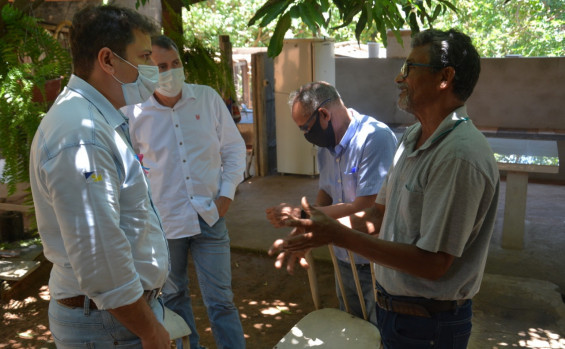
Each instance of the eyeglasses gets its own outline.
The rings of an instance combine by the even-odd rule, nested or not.
[[[403,66],[402,66],[400,71],[402,75],[402,79],[406,79],[408,77],[410,69],[411,66],[435,68],[435,66],[434,65],[418,63],[406,62],[404,62]]]
[[[326,103],[332,100],[329,98],[327,99],[318,105],[318,106],[311,115],[308,119],[303,125],[299,126],[299,129],[304,132],[308,132],[309,130],[309,126],[313,118],[318,115],[319,109]]]

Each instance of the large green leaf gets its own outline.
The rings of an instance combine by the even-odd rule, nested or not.
[[[316,33],[318,29],[315,18],[314,19],[310,12],[315,12],[315,11],[309,3],[301,3],[296,7],[298,7],[300,16],[302,20],[308,27],[313,33]]]
[[[435,8],[434,11],[433,16],[432,14],[431,20],[433,21],[441,14],[443,6],[442,8],[442,6],[438,4]]]
[[[290,27],[291,23],[291,18],[288,12],[281,17],[277,23],[275,30],[269,44],[267,51],[269,57],[275,57],[279,55],[282,50],[283,45],[284,37],[286,33]]]
[[[322,14],[319,10],[314,4],[316,4],[312,1],[305,1],[303,4],[309,17],[315,22],[320,25],[325,25],[325,19]]]
[[[365,28],[368,18],[367,20],[368,14],[368,12],[365,7],[362,11],[360,16],[356,25],[355,34],[357,40],[358,42],[361,35],[361,34]]]
[[[261,18],[268,16],[272,16],[271,20],[275,18],[281,14],[288,5],[286,0],[269,0],[262,6],[248,22],[248,26],[252,26],[255,22]],[[263,24],[264,18],[260,25],[262,28],[268,24]]]
[[[264,27],[268,25],[276,18],[280,16],[293,1],[294,0],[287,0],[282,3],[280,3],[273,7],[273,9],[266,14],[263,18],[260,24],[261,27]]]

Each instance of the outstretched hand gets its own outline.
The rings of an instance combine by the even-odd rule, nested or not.
[[[286,226],[290,226],[301,229],[302,234],[296,234],[285,238],[281,248],[286,251],[295,251],[306,250],[328,244],[332,243],[336,231],[342,226],[338,221],[328,216],[308,203],[306,197],[302,197],[301,203],[304,210],[310,218],[304,219],[289,219],[284,222]]]
[[[269,255],[274,255],[278,253],[275,264],[276,269],[281,269],[286,259],[288,273],[293,274],[297,260],[304,269],[309,267],[305,257],[308,252],[313,248],[332,243],[336,231],[343,227],[339,222],[331,218],[308,203],[306,197],[302,197],[301,203],[304,210],[310,218],[304,219],[291,215],[281,222],[285,226],[295,227],[287,237],[275,241],[269,250]]]
[[[291,219],[295,219],[300,217],[300,208],[284,203],[282,203],[277,206],[271,207],[266,209],[266,214],[267,218],[272,225],[277,228],[284,227],[287,220]]]
[[[310,267],[305,257],[308,251],[298,251],[292,252],[284,251],[282,247],[286,239],[277,239],[273,244],[267,253],[271,256],[277,254],[275,264],[275,268],[280,269],[282,268],[286,259],[286,269],[289,274],[293,275],[294,273],[296,262],[299,261],[300,265],[306,269]],[[300,228],[294,228],[287,237],[303,234],[303,230]]]

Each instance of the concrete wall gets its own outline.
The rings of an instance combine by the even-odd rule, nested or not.
[[[530,130],[555,130],[565,133],[565,57],[540,57],[538,58],[483,58],[481,62],[482,72],[473,94],[467,102],[469,115],[475,124],[480,127]],[[336,58],[336,85],[346,105],[389,124],[412,124],[415,118],[397,108],[398,90],[394,81],[404,60],[403,58],[372,59]],[[558,146],[561,166],[559,175],[541,176],[545,179],[565,180],[565,141],[560,141]]]
[[[524,58],[482,59],[482,70],[480,78],[473,94],[467,102],[469,113],[475,124],[485,127],[536,129],[557,129],[565,132],[565,57],[548,58]],[[360,112],[375,116],[385,123],[411,123],[415,118],[397,109],[396,105],[398,93],[394,79],[404,61],[402,58],[374,59],[336,58],[336,87],[340,92],[346,105],[354,107]]]
[[[548,57],[541,58],[515,58],[481,59],[482,70],[480,78],[473,94],[468,101],[468,112],[476,124],[487,127],[497,127],[535,129],[557,129],[565,132],[565,57],[552,58]]]
[[[412,123],[416,120],[413,116],[397,108],[397,99],[399,91],[396,86],[394,79],[398,73],[404,61],[404,58],[398,58],[378,59],[336,58],[335,62],[336,68],[336,86],[346,106],[355,108],[358,112],[376,117],[379,120],[388,124],[401,124]]]

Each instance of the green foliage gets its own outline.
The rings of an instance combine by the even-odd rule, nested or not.
[[[259,27],[265,27],[276,19],[277,23],[269,44],[268,54],[273,57],[281,53],[284,36],[290,28],[289,22],[290,18],[296,18],[303,22],[315,34],[319,31],[329,28],[332,7],[337,9],[340,25],[331,29],[337,29],[348,26],[355,22],[355,37],[359,42],[363,33],[368,29],[377,32],[385,47],[387,43],[386,29],[393,30],[397,40],[401,41],[399,30],[408,25],[413,32],[418,32],[421,26],[430,26],[441,15],[449,11],[456,11],[455,7],[451,2],[444,0],[332,0],[334,7],[330,6],[329,0],[268,0],[255,14],[249,21],[249,26],[259,23]]]
[[[42,116],[49,106],[47,102],[35,102],[32,97],[34,88],[40,88],[41,94],[45,95],[44,87],[46,81],[53,78],[68,77],[71,69],[70,56],[50,34],[37,24],[37,20],[24,14],[12,6],[6,5],[1,8],[2,19],[5,29],[0,37],[0,152],[5,161],[4,170],[1,176],[0,181],[8,184],[10,194],[14,192],[17,183],[29,181],[29,153],[31,142]]]
[[[243,47],[252,46],[256,47],[267,46],[271,34],[274,29],[274,23],[262,28],[257,25],[248,27],[246,22],[252,17],[254,12],[260,8],[261,4],[264,0],[247,0],[240,2],[229,0],[212,0],[197,3],[189,6],[183,15],[183,21],[184,25],[187,29],[185,33],[186,37],[193,37],[201,41],[204,46],[218,49],[218,35],[229,35],[231,43],[235,47]]]
[[[397,21],[403,28],[418,25],[417,29],[431,26],[441,29],[456,28],[470,35],[473,39],[481,55],[487,57],[500,57],[510,54],[519,54],[525,56],[565,56],[565,1],[559,0],[453,0],[449,2],[439,1],[369,0],[244,0],[240,2],[229,0],[207,0],[191,6],[184,16],[184,22],[193,34],[210,47],[217,47],[217,35],[229,35],[235,47],[266,46],[271,42],[280,42],[285,37],[304,38],[309,37],[330,36],[337,42],[356,40],[364,43],[369,41],[386,42],[384,29],[390,26],[377,26],[377,18],[382,22]],[[281,26],[274,36],[275,28],[279,21]],[[273,44],[270,52],[275,53],[277,46]],[[290,17],[290,26],[288,30],[284,30],[288,23]]]
[[[185,38],[184,50],[182,55],[183,65],[187,76],[187,80],[191,83],[211,86],[219,92],[224,97],[228,96],[236,101],[236,94],[233,79],[231,79],[231,68],[227,65],[226,60],[222,60],[215,48],[207,47],[198,39],[194,37]]]
[[[510,0],[454,0],[453,2],[459,10],[458,16],[448,13],[441,17],[436,23],[437,28],[445,29],[454,27],[466,33],[472,37],[481,56],[488,57],[501,57],[512,54],[527,56],[565,56],[565,2],[558,0]]]
[[[42,245],[42,242],[37,232],[34,237],[25,240],[21,240],[10,242],[4,242],[0,243],[0,249],[4,250],[19,249],[28,247],[33,246],[38,246]]]
[[[536,156],[518,155],[506,155],[502,154],[494,153],[494,157],[497,162],[515,164],[536,165],[555,166],[559,166],[559,157]]]

